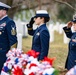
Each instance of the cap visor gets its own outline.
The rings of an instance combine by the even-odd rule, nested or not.
[[[71,20],[71,21],[76,23],[76,20]]]

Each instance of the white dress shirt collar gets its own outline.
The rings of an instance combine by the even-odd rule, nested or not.
[[[8,16],[9,15],[6,15],[4,16],[0,19],[1,20]]]

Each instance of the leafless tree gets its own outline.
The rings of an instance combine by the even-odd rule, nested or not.
[[[0,0],[0,1],[5,3],[11,6],[12,8],[8,11],[8,15],[12,18],[14,17],[15,13],[20,11],[28,9],[28,10],[31,9],[36,9],[34,10],[41,9],[46,9],[47,7],[47,10],[51,12],[52,16],[55,16],[53,15],[58,14],[57,3],[59,4],[63,4],[67,6],[73,10],[74,11],[76,11],[76,4],[75,6],[76,0]]]

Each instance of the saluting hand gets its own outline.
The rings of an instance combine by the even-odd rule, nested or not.
[[[34,17],[33,16],[30,20],[30,21],[27,25],[28,28],[32,28],[33,26],[34,21]]]
[[[76,42],[76,39],[72,39],[73,42]]]
[[[33,25],[34,21],[34,17],[32,17],[29,23],[31,25]]]
[[[74,23],[70,21],[70,22],[67,23],[67,28],[71,28],[73,24]]]

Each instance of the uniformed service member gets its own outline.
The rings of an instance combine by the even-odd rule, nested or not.
[[[69,47],[68,46],[69,49],[67,58],[65,66],[66,69],[69,70],[73,67],[74,67],[75,64],[76,66],[76,15],[74,15],[73,18],[73,20],[67,23],[67,26],[63,28],[64,31],[67,37],[70,38]],[[72,25],[73,27],[74,32],[73,33],[71,29]]]
[[[46,24],[49,20],[50,18],[48,12],[45,10],[38,10],[37,12],[36,10],[36,15],[33,17],[31,19],[29,23],[28,25],[27,23],[28,30],[28,34],[32,36],[33,36],[32,43],[32,50],[36,50],[35,51],[40,53],[38,57],[39,62],[40,61],[44,59],[44,57],[47,57],[48,56],[49,46],[49,41],[50,37],[48,29],[46,25]],[[35,31],[33,28],[33,23],[34,23],[39,26],[37,28]]]
[[[6,54],[10,49],[15,48],[17,47],[17,43],[16,30],[16,26],[13,20],[8,17],[7,12],[11,7],[1,2],[0,3],[0,73],[1,71],[1,70],[5,61],[6,61]]]

